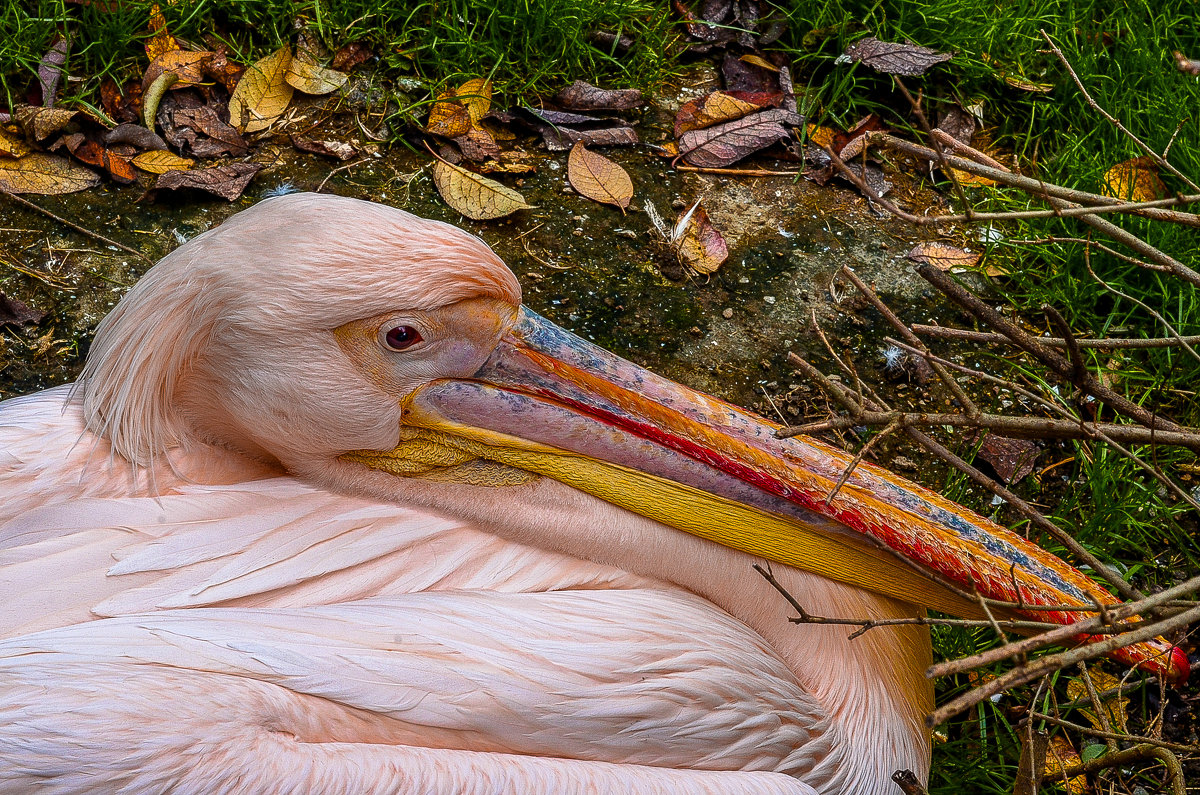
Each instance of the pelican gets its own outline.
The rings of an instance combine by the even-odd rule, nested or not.
[[[930,642],[923,626],[888,626],[849,640],[850,626],[789,624],[787,605],[751,565],[760,562],[815,615],[875,618],[917,616],[930,607],[970,616],[976,609],[963,591],[1032,604],[1086,605],[1114,600],[1087,577],[1023,539],[926,490],[864,462],[828,501],[849,456],[814,440],[775,438],[771,422],[638,368],[523,308],[517,279],[488,247],[469,233],[383,205],[327,195],[299,194],[265,200],[176,249],[148,272],[101,323],[79,382],[0,403],[0,792],[61,793],[892,793],[894,770],[929,774]],[[1174,678],[1187,669],[1182,653],[1161,640],[1126,649],[1122,659]],[[1079,614],[1066,608],[1036,615],[1067,623]]]

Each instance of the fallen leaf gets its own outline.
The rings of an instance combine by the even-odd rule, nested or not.
[[[864,169],[864,164],[860,161],[845,164],[848,170],[861,179],[880,197],[885,196],[894,186],[886,178],[881,168],[873,163],[867,163]],[[839,170],[834,176],[844,181],[851,182]]]
[[[116,82],[111,77],[105,76],[100,85],[101,107],[113,119],[124,122],[132,122],[137,120],[137,113],[126,100]]]
[[[491,107],[492,89],[491,81],[483,78],[476,78],[468,81],[455,90],[455,94],[466,107],[472,123],[477,126],[482,118],[487,114]]]
[[[869,35],[848,46],[844,54],[855,61],[861,62],[880,72],[908,76],[919,76],[936,64],[951,60],[952,55],[909,43],[885,42]]]
[[[556,103],[573,110],[628,110],[639,107],[645,104],[642,93],[636,89],[605,90],[583,81],[575,81],[572,85],[560,91],[555,98]]]
[[[147,129],[153,129],[155,120],[160,103],[167,89],[178,80],[178,75],[172,72],[161,72],[145,91],[143,97],[143,120]]]
[[[180,157],[168,151],[155,150],[141,153],[132,159],[132,164],[139,169],[152,174],[161,174],[174,170],[185,170],[191,168],[195,161],[191,159]]]
[[[438,160],[433,164],[433,181],[439,193],[449,206],[466,217],[476,220],[488,220],[503,217],[522,209],[531,208],[520,193],[497,182],[457,166]]]
[[[212,54],[212,58],[203,64],[206,75],[221,84],[228,93],[232,94],[245,71],[246,67],[228,60],[225,45],[220,45]]]
[[[143,150],[167,150],[167,144],[160,136],[143,126],[125,123],[119,125],[106,133],[103,137],[104,143],[109,145],[122,144],[129,144]]]
[[[837,132],[831,128],[812,124],[806,125],[806,135],[809,141],[818,146],[832,146],[837,135]]]
[[[736,162],[778,141],[790,139],[790,135],[781,123],[799,123],[799,118],[789,112],[777,109],[769,109],[743,118],[700,130],[694,130],[683,135],[679,141],[680,152],[689,164],[700,167],[724,167]]]
[[[169,113],[171,123],[168,137],[176,147],[182,148],[186,145],[194,155],[201,157],[213,157],[228,154],[238,155],[247,152],[249,145],[236,129],[222,121],[213,107],[206,105],[191,108],[178,108]]]
[[[981,255],[959,248],[935,241],[917,244],[906,256],[911,260],[932,265],[942,271],[951,271],[952,269],[972,267],[978,264]]]
[[[239,130],[248,133],[265,129],[281,116],[291,100],[294,89],[285,79],[292,60],[291,48],[285,45],[274,53],[249,66],[235,88],[229,102],[231,124]]]
[[[1114,695],[1107,698],[1101,697],[1101,704],[1109,725],[1106,728],[1093,709],[1080,707],[1080,711],[1097,730],[1123,733],[1127,731],[1127,706],[1130,700],[1128,697]],[[1097,694],[1116,689],[1122,683],[1118,678],[1100,669],[1089,667],[1088,672]],[[1073,677],[1067,684],[1067,693],[1072,701],[1085,701],[1091,699],[1086,684],[1081,677]]]
[[[636,131],[632,127],[622,126],[594,129],[579,129],[567,127],[554,127],[546,126],[541,129],[544,142],[550,151],[565,151],[571,148],[578,142],[594,146],[621,146],[636,145],[639,141]]]
[[[477,162],[481,162],[499,157],[501,150],[499,146],[487,131],[481,127],[473,127],[466,134],[453,139],[455,143],[466,158]]]
[[[13,115],[28,135],[40,142],[60,130],[73,120],[76,114],[74,110],[38,107],[26,105],[22,105],[15,108]]]
[[[295,89],[310,95],[324,95],[339,90],[349,80],[346,73],[322,67],[310,49],[300,47],[297,51],[285,73],[285,80]]]
[[[69,40],[57,35],[54,42],[40,62],[37,71],[38,82],[41,88],[43,106],[49,108],[54,106],[56,99],[59,82],[63,74],[69,50]]]
[[[629,175],[620,165],[598,153],[588,150],[584,143],[576,143],[571,150],[568,160],[568,178],[573,188],[582,195],[595,201],[615,205],[624,213],[633,197],[634,189]]]
[[[263,164],[238,162],[227,165],[197,170],[169,170],[159,175],[154,186],[154,190],[163,189],[173,190],[183,188],[192,188],[212,193],[232,202],[239,197],[256,174],[264,168]]]
[[[1073,766],[1081,764],[1080,756],[1073,746],[1068,738],[1060,734],[1050,738],[1047,749],[1042,777],[1047,780],[1062,783],[1064,771]],[[1068,795],[1083,795],[1091,791],[1087,781],[1086,775],[1078,775],[1066,781]]]
[[[1040,450],[1035,442],[1027,439],[1018,439],[1001,436],[994,433],[987,433],[981,443],[978,455],[991,466],[1006,484],[1011,485],[1020,481],[1032,472],[1037,458],[1040,454]]]
[[[375,56],[372,49],[366,42],[358,41],[344,45],[336,52],[331,63],[331,68],[338,71],[349,72],[356,66]]]
[[[8,325],[13,326],[34,325],[40,322],[46,313],[42,311],[33,309],[21,301],[11,298],[0,292],[0,326]]]
[[[103,166],[111,179],[120,184],[129,184],[135,181],[137,176],[130,159],[110,149],[105,148],[103,152]]]
[[[781,72],[780,68],[757,54],[747,54],[741,55],[739,59],[744,62],[773,72]]]
[[[344,141],[330,140],[317,140],[292,135],[290,139],[296,148],[302,151],[325,156],[344,161],[353,157],[359,152],[354,146]]]
[[[735,120],[762,109],[760,105],[740,99],[730,94],[718,90],[701,97],[690,101],[681,106],[676,115],[674,131],[676,138],[692,130],[706,128],[718,123]]]
[[[518,150],[502,151],[498,159],[485,161],[480,167],[484,173],[527,173],[535,171],[535,165],[530,161],[528,153]]]
[[[187,51],[178,49],[164,52],[153,60],[147,69],[142,80],[143,91],[148,94],[152,85],[165,73],[174,74],[177,80],[169,84],[175,88],[183,88],[204,83],[208,75],[208,67],[215,54],[209,51]]]
[[[673,246],[681,263],[695,273],[704,275],[713,273],[728,257],[727,245],[723,237],[712,224],[703,206],[698,202],[676,222]]]
[[[1167,191],[1159,176],[1158,167],[1154,160],[1147,155],[1117,163],[1104,174],[1101,190],[1104,195],[1135,202],[1150,201],[1164,197]]]
[[[570,126],[590,124],[599,124],[603,125],[614,124],[624,124],[620,120],[602,117],[545,109],[537,109],[523,106],[522,110],[535,117],[535,119],[555,126],[564,125]]]
[[[164,52],[181,49],[175,38],[168,32],[166,20],[162,14],[160,6],[156,3],[151,5],[149,16],[149,28],[153,34],[145,43],[145,51],[148,58],[152,61]]]
[[[0,156],[12,158],[18,158],[27,154],[31,151],[29,146],[21,139],[0,128]]]
[[[974,136],[977,125],[975,116],[961,108],[958,104],[954,104],[944,113],[936,127],[964,145],[970,145]]]
[[[426,132],[446,138],[456,138],[467,134],[472,128],[472,120],[469,111],[466,106],[459,101],[455,92],[449,91],[441,94],[431,108],[426,128]]]
[[[1006,73],[1000,72],[1000,76],[1004,83],[1014,88],[1028,92],[1035,93],[1048,93],[1054,89],[1053,84],[1032,82],[1023,78]]]
[[[102,178],[92,170],[75,164],[62,156],[34,153],[15,160],[4,158],[0,159],[0,188],[12,193],[25,193],[55,195],[80,191],[99,185]]]

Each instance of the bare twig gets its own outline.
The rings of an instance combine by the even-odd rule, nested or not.
[[[706,167],[699,167],[682,164],[678,164],[672,167],[677,171],[748,177],[773,177],[780,176],[795,177],[801,175],[801,171],[775,171],[763,169],[741,169]]]
[[[905,795],[928,795],[927,790],[921,785],[919,780],[911,770],[904,769],[895,772],[892,776],[893,782],[897,784]]]
[[[1108,737],[1110,751],[1097,758],[1067,767],[1063,772],[1064,778],[1071,778],[1115,767],[1122,767],[1147,758],[1155,758],[1162,762],[1167,771],[1167,783],[1174,795],[1186,795],[1186,782],[1183,770],[1178,758],[1159,741],[1152,741],[1122,750],[1116,749],[1116,738]]]
[[[1200,344],[1200,335],[1144,339],[1128,338],[1078,338],[1074,341],[1079,348],[1115,349],[1148,349],[1174,347]],[[969,341],[984,344],[1011,343],[1010,339],[1004,335],[993,332],[984,332],[934,325],[914,324],[910,327],[917,335],[930,336],[945,339]],[[1039,344],[1057,348],[1065,347],[1065,339],[1052,337],[1037,337]]]
[[[1047,674],[1081,662],[1105,656],[1119,648],[1148,641],[1158,636],[1170,633],[1200,619],[1200,606],[1158,622],[1146,623],[1128,632],[1062,652],[1038,658],[1014,669],[956,698],[947,704],[934,710],[926,719],[926,724],[931,727],[939,724],[995,694],[1033,681]]]
[[[1087,635],[1107,624],[1102,616],[1094,616],[1058,628],[1042,635],[1026,638],[1006,646],[995,648],[969,657],[933,664],[926,672],[927,678],[938,678],[982,667],[1054,644],[1067,642],[1081,635]],[[1121,622],[1200,589],[1200,575],[1156,594],[1111,608],[1109,612],[1110,622]],[[1200,609],[1200,604],[1190,609]]]
[[[1177,329],[1158,312],[1140,300],[1117,289],[1099,277],[1093,269],[1089,258],[1085,264],[1090,275],[1101,287],[1110,293],[1137,305],[1156,319],[1171,334],[1172,338],[1184,348],[1195,360],[1200,361],[1200,355],[1179,333]]]
[[[1141,735],[1126,735],[1106,732],[1039,712],[1030,712],[1029,719],[1039,720],[1091,736],[1122,741],[1129,741],[1152,745],[1183,753],[1196,753],[1200,750],[1200,746],[1178,743]]]

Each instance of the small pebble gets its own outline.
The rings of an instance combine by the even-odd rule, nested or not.
[[[725,319],[730,319],[733,317],[734,313],[732,308],[727,308],[723,310],[722,315]]]

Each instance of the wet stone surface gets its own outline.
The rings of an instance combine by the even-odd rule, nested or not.
[[[476,222],[460,217],[437,197],[428,172],[429,158],[398,147],[335,173],[330,163],[283,146],[266,146],[254,158],[269,164],[239,200],[230,204],[195,193],[145,195],[144,188],[108,186],[70,196],[33,198],[49,211],[145,252],[148,262],[114,250],[8,201],[0,201],[0,290],[48,314],[38,326],[0,329],[0,399],[71,380],[79,370],[95,325],[154,260],[232,214],[276,192],[317,189],[379,201],[467,228],[495,248],[518,275],[530,307],[581,335],[678,380],[742,404],[761,401],[763,387],[776,391],[795,379],[785,364],[786,351],[823,351],[812,329],[814,315],[835,345],[862,347],[866,367],[881,363],[878,338],[889,332],[874,313],[846,312],[850,288],[833,277],[844,264],[852,266],[910,319],[937,317],[945,311],[929,308],[930,292],[903,256],[926,233],[876,213],[853,191],[834,185],[823,187],[792,177],[751,178],[678,172],[644,148],[603,150],[631,173],[637,193],[629,213],[585,199],[570,188],[566,175],[567,154],[532,151],[538,171],[504,181],[521,191],[536,208],[499,221]],[[662,271],[680,273],[644,211],[650,201],[669,222],[699,197],[729,245],[730,259],[713,275],[668,279]],[[651,140],[666,113],[646,120]],[[763,161],[762,167],[784,169],[795,165]]]

